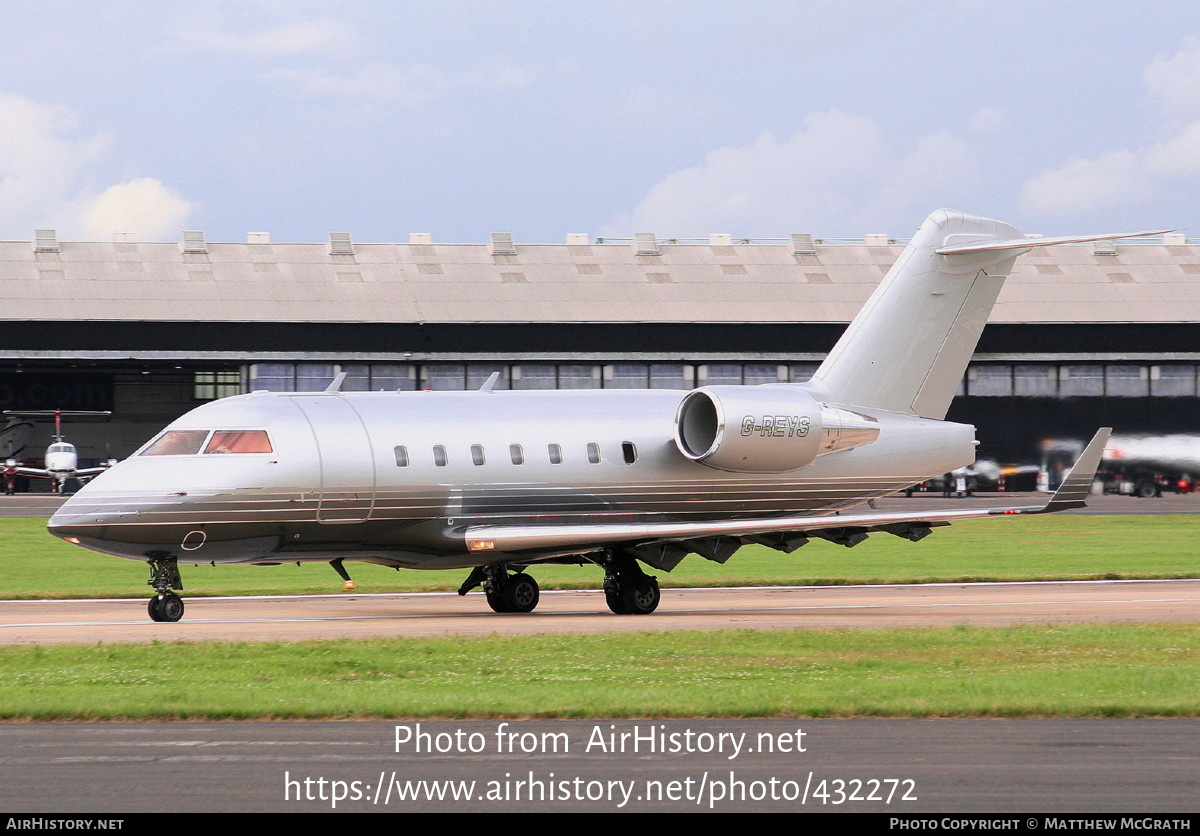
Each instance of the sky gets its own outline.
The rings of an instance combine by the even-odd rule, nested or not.
[[[182,229],[202,229],[210,241],[245,241],[247,231],[269,231],[274,242],[324,241],[330,231],[349,232],[360,242],[406,241],[410,232],[431,232],[434,242],[482,242],[493,232],[511,232],[517,242],[563,242],[565,234],[778,237],[800,231],[831,239],[879,232],[906,238],[932,209],[947,207],[1006,220],[1026,232],[1048,235],[1178,228],[1200,238],[1200,5],[1193,0],[1068,2],[1009,0],[739,0],[581,0],[392,2],[287,0],[49,2],[8,9],[0,33],[0,240],[30,240],[36,228],[56,228],[62,240],[110,240],[115,232],[135,232],[139,241],[179,241]]]

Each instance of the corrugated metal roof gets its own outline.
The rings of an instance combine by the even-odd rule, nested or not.
[[[660,244],[660,255],[638,256],[633,243],[584,245],[516,244],[515,255],[492,255],[490,244],[354,244],[354,255],[330,254],[328,243],[298,244],[208,243],[206,253],[184,253],[179,243],[60,243],[60,252],[35,252],[34,242],[0,242],[0,320],[132,320],[332,322],[849,322],[903,248],[845,244],[815,244],[816,255],[794,255],[791,244]],[[1116,255],[1097,255],[1089,245],[1046,248],[1019,260],[990,319],[1005,323],[1111,322],[1200,322],[1200,245],[1119,244]]]

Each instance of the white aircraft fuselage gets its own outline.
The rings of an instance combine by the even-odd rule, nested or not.
[[[878,436],[868,444],[816,456],[810,465],[788,472],[728,472],[688,459],[675,440],[675,416],[686,393],[673,390],[517,391],[288,394],[262,392],[228,398],[195,409],[170,425],[166,432],[266,430],[272,452],[133,455],[84,487],[50,521],[51,532],[98,551],[140,560],[167,552],[183,563],[321,560],[350,557],[416,568],[447,568],[538,559],[540,550],[522,549],[518,555],[469,549],[468,532],[497,525],[576,525],[693,522],[829,513],[883,496],[974,460],[974,427],[861,408],[855,411],[878,422]],[[759,430],[753,439],[764,447],[797,447],[783,423],[779,436]],[[540,552],[562,554],[558,544]]]

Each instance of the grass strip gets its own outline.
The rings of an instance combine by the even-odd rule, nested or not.
[[[1200,573],[1193,547],[1200,538],[1200,515],[1123,516],[1059,515],[974,521],[935,530],[934,534],[917,544],[879,533],[851,550],[819,539],[789,556],[758,546],[746,546],[722,566],[691,555],[672,573],[661,576],[662,586],[706,586],[978,581],[983,580],[1047,580],[1196,577]],[[149,596],[144,563],[95,554],[48,536],[41,520],[0,518],[0,598],[72,598]],[[325,564],[286,565],[274,567],[228,566],[182,566],[186,596],[341,592],[341,579]],[[400,570],[351,562],[347,566],[362,592],[453,590],[462,582],[467,570],[436,571]],[[603,576],[597,567],[535,566],[533,573],[544,588],[598,588]]]
[[[158,643],[146,645],[0,647],[0,718],[8,720],[109,720],[387,718],[839,717],[1200,716],[1200,629],[1193,625],[1161,624],[813,631],[734,631],[678,633],[254,643]]]

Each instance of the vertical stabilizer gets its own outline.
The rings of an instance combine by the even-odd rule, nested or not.
[[[823,396],[842,404],[866,406],[937,419],[943,419],[1014,259],[1026,250],[1015,246],[1024,236],[1009,224],[949,210],[938,210],[927,218],[892,268],[844,333],[811,381]],[[984,249],[974,246],[994,242],[1008,245],[1001,249]],[[938,253],[949,248],[959,252]]]

